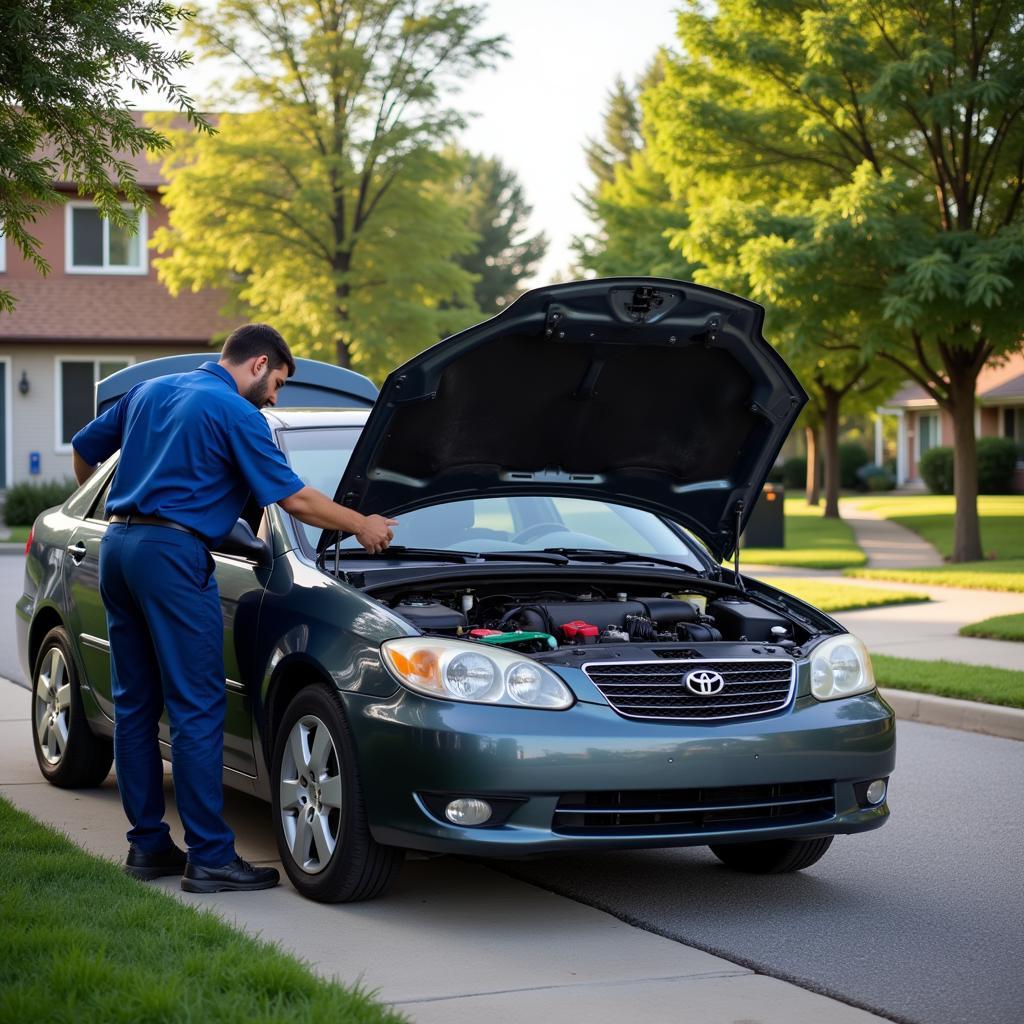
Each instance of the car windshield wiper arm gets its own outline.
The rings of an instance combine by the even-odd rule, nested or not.
[[[338,556],[339,561],[351,558],[376,558],[385,559],[392,557],[426,560],[441,560],[465,563],[475,560],[486,561],[528,561],[562,565],[569,563],[569,557],[560,554],[529,551],[494,551],[480,552],[425,548],[392,545],[382,552],[372,553],[360,548],[339,549]],[[329,548],[326,553],[333,553],[333,549]]]
[[[544,548],[544,553],[559,554],[578,560],[592,560],[610,563],[643,562],[665,565],[699,575],[703,575],[702,571],[682,562],[662,557],[631,552],[611,550],[582,548],[560,548]]]

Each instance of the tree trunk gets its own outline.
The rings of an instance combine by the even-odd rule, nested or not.
[[[839,435],[839,418],[842,393],[826,385],[823,389],[824,407],[823,420],[825,508],[823,514],[825,518],[840,518],[839,507],[840,484]]]
[[[806,501],[809,506],[818,506],[820,499],[820,485],[818,469],[818,428],[814,426],[805,426],[805,438],[807,453],[806,486]]]
[[[983,559],[977,503],[978,493],[978,473],[974,410],[975,402],[976,375],[968,371],[950,375],[950,412],[953,422],[955,512],[953,562],[977,561]]]

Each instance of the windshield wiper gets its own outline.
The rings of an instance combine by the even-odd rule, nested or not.
[[[650,563],[664,565],[683,570],[696,575],[704,575],[703,571],[681,562],[666,558],[632,552],[611,550],[583,548],[560,548],[544,548],[544,553],[560,554],[573,559],[598,561],[614,564],[631,562],[636,563]]]
[[[385,560],[393,556],[402,559],[431,560],[442,560],[466,564],[471,561],[527,561],[563,565],[569,563],[569,558],[554,552],[548,553],[529,551],[494,551],[480,552],[425,548],[390,545],[384,552],[370,553],[363,548],[340,549],[337,554],[338,560],[342,561],[351,558],[372,558]],[[328,548],[325,553],[333,554],[333,549]]]

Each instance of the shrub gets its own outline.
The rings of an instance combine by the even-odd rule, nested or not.
[[[7,491],[4,506],[4,520],[8,526],[31,526],[40,513],[52,507],[62,504],[77,486],[72,479],[66,478],[62,481],[26,482],[13,485]]]
[[[950,447],[940,446],[929,449],[921,458],[919,464],[919,473],[930,491],[936,494],[954,494],[953,463],[953,451]]]
[[[895,475],[891,470],[884,466],[876,464],[867,464],[857,469],[855,476],[858,489],[876,492],[895,489],[896,481]]]
[[[842,489],[852,489],[857,488],[860,482],[857,474],[858,470],[869,463],[869,457],[867,452],[861,444],[856,442],[848,442],[839,445],[840,481]]]
[[[977,440],[978,485],[980,494],[1011,494],[1014,472],[1017,460],[1017,447],[1013,439],[1002,437],[984,437]]]
[[[798,456],[786,460],[783,466],[782,483],[787,490],[799,491],[806,486],[807,464],[806,457]]]

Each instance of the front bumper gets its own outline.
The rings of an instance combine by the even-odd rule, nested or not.
[[[856,798],[854,783],[890,776],[896,759],[893,710],[875,693],[824,703],[802,695],[784,712],[741,722],[663,723],[626,720],[605,705],[581,701],[564,713],[431,700],[401,689],[387,700],[348,693],[341,694],[356,741],[371,833],[383,844],[428,851],[511,857],[570,850],[680,846],[854,833],[880,827],[889,815],[887,804],[863,808]],[[827,782],[834,798],[834,812],[825,820],[744,827],[703,827],[697,832],[670,827],[623,835],[621,830],[588,829],[586,836],[554,829],[555,811],[562,795],[614,791],[630,793],[791,784]],[[421,793],[457,796],[512,797],[521,800],[502,825],[473,828],[455,826],[427,811]]]

